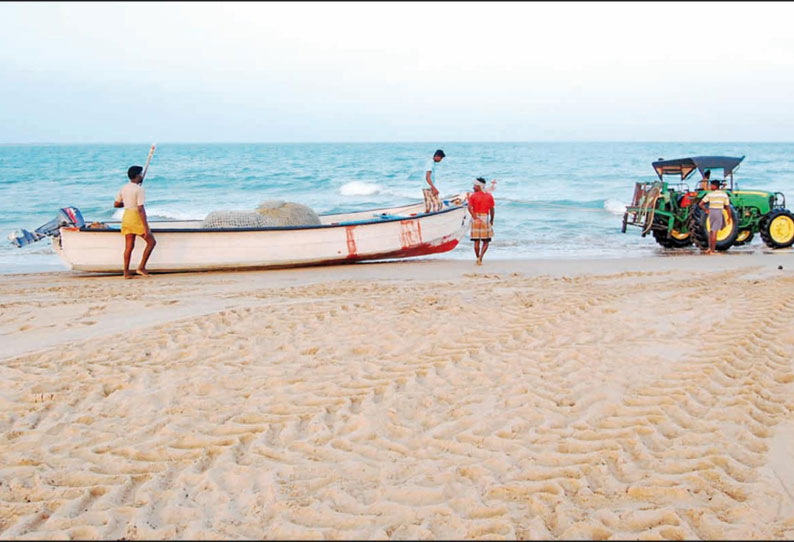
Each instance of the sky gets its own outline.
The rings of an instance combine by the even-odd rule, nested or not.
[[[225,142],[644,141],[794,141],[794,3],[722,2],[684,3],[347,2],[333,3],[57,3],[1,2],[0,13],[0,143]]]

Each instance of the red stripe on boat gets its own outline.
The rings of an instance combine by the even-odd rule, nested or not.
[[[422,244],[421,224],[416,220],[411,220],[400,222],[400,234],[401,246],[403,250],[407,249],[414,246]]]
[[[346,239],[348,254],[348,258],[357,258],[357,248],[355,240],[354,233],[355,226],[346,226],[345,229],[346,235]]]

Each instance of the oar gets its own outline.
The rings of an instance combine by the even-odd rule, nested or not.
[[[151,149],[150,149],[146,163],[142,173],[142,178],[145,178],[151,160],[154,152],[155,150],[155,144],[152,144]]]

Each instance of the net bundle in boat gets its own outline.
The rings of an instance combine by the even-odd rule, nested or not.
[[[210,229],[262,228],[260,227],[319,225],[321,220],[315,211],[305,205],[277,200],[262,202],[256,211],[243,211],[235,210],[213,211],[202,221],[202,228]]]
[[[301,204],[276,200],[270,200],[261,203],[257,209],[257,213],[264,217],[268,221],[268,225],[277,226],[292,226],[315,225],[321,224],[320,219],[316,212],[309,207]]]
[[[202,229],[225,229],[248,228],[256,228],[265,227],[269,225],[265,219],[255,211],[224,210],[220,211],[213,211],[206,216],[202,223]]]

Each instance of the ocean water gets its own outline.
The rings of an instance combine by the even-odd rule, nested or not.
[[[158,144],[145,183],[149,218],[201,219],[214,210],[253,209],[264,200],[277,199],[302,203],[321,213],[399,205],[422,199],[423,167],[437,147],[447,153],[436,174],[442,196],[470,190],[474,177],[497,178],[495,236],[486,258],[608,258],[670,254],[649,237],[641,238],[638,228],[620,233],[623,208],[631,199],[635,182],[656,179],[650,163],[661,157],[669,159],[695,155],[747,156],[735,175],[741,187],[783,191],[794,205],[794,143],[621,143],[617,142],[439,143],[261,144]],[[87,221],[119,219],[122,210],[113,208],[114,196],[126,181],[126,169],[133,164],[144,165],[150,144],[0,145],[0,274],[66,269],[46,239],[22,249],[14,247],[6,236],[20,227],[32,230],[55,217],[57,210],[67,205],[79,208]],[[473,259],[472,243],[466,239],[453,251],[429,258]]]

